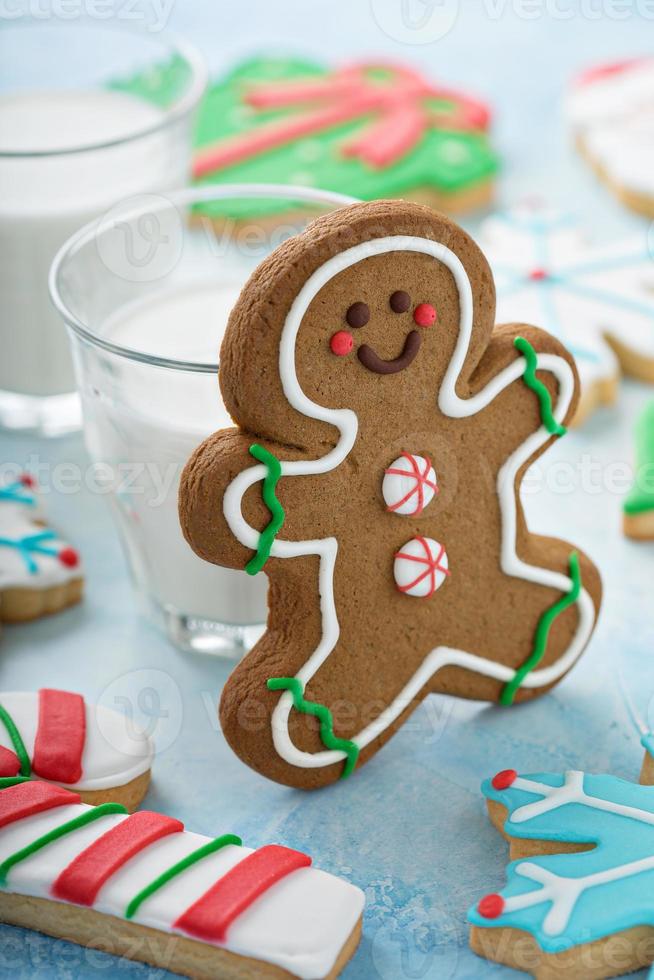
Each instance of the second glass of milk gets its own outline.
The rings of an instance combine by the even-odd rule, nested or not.
[[[347,203],[348,198],[307,188],[244,185],[189,189],[167,197],[152,195],[135,206],[128,202],[82,230],[65,245],[52,265],[51,288],[53,299],[69,328],[78,386],[81,393],[86,443],[111,504],[136,591],[148,613],[181,649],[238,657],[259,636],[267,614],[267,580],[263,571],[255,576],[209,564],[196,556],[183,538],[178,519],[177,497],[181,471],[192,452],[211,432],[233,425],[220,398],[218,354],[228,315],[247,277],[272,248],[304,227],[310,218]],[[196,206],[210,204],[214,220],[200,217]]]
[[[74,231],[115,203],[130,196],[169,189],[185,183],[190,161],[192,113],[204,89],[205,74],[201,59],[184,43],[109,27],[105,24],[59,22],[54,18],[49,21],[26,21],[4,26],[0,34],[0,340],[0,425],[11,428],[33,428],[50,435],[79,425],[79,407],[66,332],[49,299],[47,283],[49,267],[57,250]]]

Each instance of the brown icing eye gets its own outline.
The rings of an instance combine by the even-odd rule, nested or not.
[[[391,310],[396,313],[404,313],[411,307],[411,299],[407,291],[397,290],[390,296],[389,303]]]
[[[362,302],[355,302],[347,310],[345,319],[350,327],[355,328],[360,328],[366,325],[370,318],[370,311],[368,305]]]

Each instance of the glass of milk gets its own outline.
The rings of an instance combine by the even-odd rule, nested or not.
[[[108,495],[136,590],[150,615],[180,648],[233,657],[242,654],[260,634],[266,618],[267,578],[215,566],[196,557],[184,539],[178,522],[177,495],[181,470],[197,445],[213,431],[233,425],[222,402],[218,382],[218,353],[228,315],[248,275],[279,242],[302,229],[311,218],[349,202],[350,198],[309,188],[268,185],[228,185],[185,190],[170,196],[150,195],[116,208],[82,230],[63,247],[51,268],[51,296],[69,328],[78,386],[81,394],[86,442],[95,467],[98,491]],[[201,217],[196,205],[211,203],[214,220]]]
[[[47,282],[49,266],[58,248],[80,226],[125,197],[169,189],[185,183],[190,161],[192,114],[205,87],[205,70],[198,54],[186,44],[161,35],[139,34],[101,24],[51,20],[5,23],[0,32],[0,404],[0,426],[35,429],[44,434],[56,434],[79,426],[80,416],[67,334],[49,299]]]

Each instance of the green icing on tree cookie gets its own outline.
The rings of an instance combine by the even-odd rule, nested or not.
[[[632,489],[623,504],[624,513],[631,516],[645,513],[654,510],[654,401],[651,401],[639,417],[634,430],[635,444],[635,480]]]

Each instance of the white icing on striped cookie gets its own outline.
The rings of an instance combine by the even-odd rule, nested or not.
[[[79,781],[62,783],[80,791],[92,791],[108,789],[122,786],[150,770],[154,756],[154,745],[147,735],[135,729],[130,720],[123,715],[104,706],[85,703],[86,734],[81,762],[82,766],[82,777]],[[0,706],[6,710],[17,727],[29,757],[32,761],[39,722],[39,692],[0,692]],[[13,750],[12,740],[6,727],[0,718],[0,747]]]
[[[274,964],[305,980],[328,976],[340,953],[355,928],[363,910],[364,896],[360,889],[342,879],[305,865],[289,872],[247,903],[247,907],[233,918],[222,941],[206,941],[237,954]],[[175,876],[141,903],[131,921],[168,933],[190,935],[177,922],[226,874],[255,852],[249,848],[228,844]],[[91,905],[95,911],[124,919],[128,905],[142,889],[191,853],[208,844],[211,839],[179,829],[144,847],[105,880]],[[53,899],[53,885],[74,860],[107,833],[130,818],[121,814],[108,814],[49,843],[9,868],[5,889],[18,894]],[[79,804],[67,804],[19,819],[0,829],[0,864],[46,834],[95,809]],[[0,820],[2,815],[2,795],[20,787],[0,791]]]

